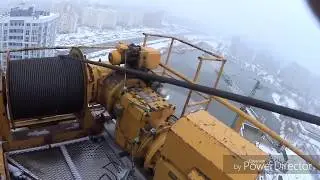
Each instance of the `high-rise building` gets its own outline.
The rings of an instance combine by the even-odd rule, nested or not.
[[[54,44],[56,33],[56,25],[59,15],[51,13],[44,11],[35,11],[34,7],[22,8],[24,7],[17,7],[11,9],[9,13],[0,17],[0,49],[4,50],[9,49],[27,48],[36,47],[53,46]],[[35,51],[13,52],[10,53],[10,60],[29,58],[48,56],[53,56],[53,50],[42,50],[40,51]],[[2,70],[6,70],[6,54],[2,54],[0,57]]]
[[[68,2],[58,2],[54,4],[52,8],[52,12],[60,14],[59,15],[58,32],[61,33],[73,33],[77,31],[77,27],[79,18],[79,13],[78,15],[77,9],[72,3]]]
[[[124,27],[138,27],[143,25],[143,20],[144,16],[143,12],[137,11],[127,11],[123,10],[118,13],[118,15],[117,24]]]
[[[108,8],[106,9],[92,7],[88,7],[86,8],[85,8],[82,14],[82,24],[86,26],[95,27],[100,28],[98,29],[105,28],[115,28],[117,21],[117,11]]]
[[[164,18],[165,13],[162,11],[157,11],[153,12],[149,11],[151,12],[146,12],[144,15],[143,20],[143,24],[148,27],[155,27],[157,28],[162,26],[162,22]]]

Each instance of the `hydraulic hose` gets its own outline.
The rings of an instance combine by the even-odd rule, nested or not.
[[[266,110],[274,112],[306,122],[320,126],[320,117],[307,113],[297,110],[282,106],[271,103],[253,98],[241,95],[236,94],[229,92],[213,88],[188,82],[175,79],[161,76],[134,69],[119,67],[121,66],[116,66],[99,62],[92,61],[86,60],[81,60],[82,62],[91,64],[107,68],[112,69],[116,71],[124,73],[125,72],[129,74],[134,75],[142,79],[147,80],[151,80],[170,84],[200,92],[204,93],[209,95],[216,96],[230,100],[240,103],[252,106]]]

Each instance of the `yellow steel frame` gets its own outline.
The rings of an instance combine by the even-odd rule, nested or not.
[[[202,66],[203,60],[216,61],[221,62],[220,70],[216,79],[213,86],[215,88],[217,87],[220,77],[221,77],[226,60],[224,57],[218,55],[185,41],[175,37],[157,34],[143,33],[145,37],[144,36],[143,46],[145,47],[147,43],[147,37],[158,37],[171,39],[171,41],[168,49],[168,53],[166,57],[165,64],[160,63],[160,67],[163,67],[162,75],[166,75],[173,78],[177,77],[181,79],[190,83],[197,83],[199,76],[200,71]],[[308,155],[306,155],[300,150],[290,143],[281,137],[275,132],[259,121],[255,118],[249,115],[242,111],[233,104],[227,100],[219,97],[213,96],[208,96],[198,92],[194,92],[196,93],[205,99],[205,100],[188,104],[193,91],[191,89],[187,96],[186,102],[185,102],[181,116],[184,116],[187,107],[204,104],[206,104],[206,111],[210,104],[214,100],[218,102],[230,110],[236,113],[239,117],[236,123],[237,125],[234,130],[238,132],[243,123],[247,121],[251,123],[260,130],[276,140],[282,145],[283,145],[294,152],[303,159],[307,162],[311,164],[320,171],[320,164],[314,160]],[[184,44],[188,45],[205,53],[209,55],[209,57],[198,57],[199,62],[198,63],[197,69],[195,74],[193,80],[188,79],[186,76],[169,67],[168,65],[174,42],[174,41],[178,41]]]

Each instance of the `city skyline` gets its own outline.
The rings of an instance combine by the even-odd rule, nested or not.
[[[55,14],[45,11],[41,11],[37,10],[33,7],[25,6],[19,6],[10,10],[8,14],[0,18],[0,49],[14,49],[34,47],[47,46],[53,46],[55,41],[56,31],[56,26],[57,20],[59,16]],[[19,59],[31,58],[47,56],[53,56],[52,51],[48,50],[43,50],[39,51],[34,51],[16,52],[10,53],[10,59],[14,60]],[[2,54],[0,57],[2,70],[6,70],[6,54]]]

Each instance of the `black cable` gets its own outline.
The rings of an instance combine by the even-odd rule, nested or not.
[[[108,173],[105,173],[101,175],[98,180],[102,180],[103,177],[106,176],[108,177],[108,179],[112,180],[110,176],[109,177]]]
[[[106,170],[115,177],[116,180],[118,179],[116,175],[117,174],[113,174],[115,173],[113,172],[109,169],[108,169],[107,165],[108,167],[111,163],[114,167],[116,165],[114,165],[115,163],[118,167],[119,165],[120,164],[114,161],[110,161],[110,162],[103,166],[102,168]],[[106,176],[110,179],[112,178],[107,174],[109,173],[106,173],[104,174],[101,176],[100,176],[99,180],[100,180],[105,176]]]
[[[116,166],[120,167],[120,164],[114,161],[110,161],[110,162],[102,167],[103,168],[105,169],[108,165],[112,164],[114,167],[114,168],[118,169],[113,165],[118,165]]]
[[[85,63],[93,64],[99,66],[115,70],[123,73],[124,72],[133,75],[145,80],[152,80],[164,83],[166,83],[193,90],[211,95],[216,96],[234,101],[259,108],[278,113],[287,116],[301,120],[306,122],[320,126],[320,117],[307,113],[282,106],[267,102],[249,97],[244,96],[213,88],[196,84],[191,83],[175,79],[161,76],[144,72],[138,70],[126,68],[127,69],[121,67],[103,63],[86,60],[79,60]]]
[[[111,174],[116,178],[114,179],[118,180],[117,176],[113,173],[115,172],[113,172],[107,168],[103,168],[109,172],[111,173],[109,174]],[[106,174],[107,174],[107,173],[106,172]],[[110,177],[110,176],[109,175],[109,177]]]

